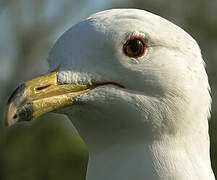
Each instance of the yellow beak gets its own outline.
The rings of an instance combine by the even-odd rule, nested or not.
[[[35,119],[41,115],[46,113],[52,111],[71,105],[76,103],[75,97],[88,91],[94,88],[87,85],[71,84],[59,84],[57,81],[57,72],[55,71],[50,73],[32,80],[20,85],[14,92],[9,99],[6,109],[5,118],[6,116],[5,123],[7,127],[17,122],[22,121],[29,121]]]

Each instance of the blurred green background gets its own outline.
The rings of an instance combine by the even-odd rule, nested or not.
[[[58,37],[73,24],[93,13],[106,9],[113,8],[138,8],[150,11],[170,20],[184,29],[195,38],[201,47],[203,56],[207,65],[206,70],[207,70],[212,91],[212,117],[209,122],[210,126],[211,144],[211,156],[213,169],[217,175],[217,138],[216,134],[217,128],[217,29],[217,0],[211,0],[122,0],[64,0],[60,1],[56,0],[0,0],[0,105],[1,117],[0,136],[0,180],[58,180],[73,179],[80,180],[85,179],[85,175],[88,158],[88,153],[83,142],[77,133],[70,121],[64,116],[51,113],[43,116],[31,123],[19,124],[8,129],[4,129],[3,122],[4,106],[10,94],[19,83],[33,78],[41,74],[46,72],[48,68],[46,60],[50,49]]]

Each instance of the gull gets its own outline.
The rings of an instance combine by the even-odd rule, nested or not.
[[[178,180],[215,180],[210,161],[208,123],[211,100],[208,79],[199,47],[195,40],[182,29],[165,19],[144,10],[132,9],[112,9],[97,13],[73,26],[58,39],[51,51],[48,58],[50,68],[47,74],[20,85],[9,98],[7,106],[6,125],[11,125],[17,122],[34,120],[41,115],[54,110],[67,115],[75,126],[86,144],[90,155],[87,173],[87,180]]]

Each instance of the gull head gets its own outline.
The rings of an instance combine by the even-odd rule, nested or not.
[[[114,9],[97,13],[73,26],[60,37],[52,49],[48,58],[50,67],[49,74],[26,83],[18,87],[9,100],[8,105],[6,123],[10,125],[18,121],[32,120],[47,112],[55,110],[68,115],[90,149],[98,146],[103,149],[121,142],[152,140],[173,136],[186,136],[207,127],[207,119],[209,115],[210,103],[209,86],[200,49],[194,39],[182,29],[168,21],[156,15],[142,10],[130,9]]]
[[[89,180],[111,179],[115,180],[126,179],[165,179],[214,179],[210,163],[209,148],[208,121],[211,101],[208,80],[199,46],[194,39],[183,30],[170,22],[158,16],[142,10],[130,9],[112,9],[95,14],[73,26],[59,38],[52,49],[48,58],[50,69],[47,74],[20,85],[9,98],[6,110],[6,125],[11,125],[17,122],[32,120],[47,112],[54,111],[65,114],[69,117],[86,143],[90,155],[87,178]]]

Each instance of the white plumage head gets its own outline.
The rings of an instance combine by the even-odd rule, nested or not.
[[[93,84],[105,84],[76,97],[77,104],[64,108],[61,112],[68,115],[86,142],[90,155],[88,174],[89,179],[109,179],[112,173],[111,179],[125,179],[130,178],[143,179],[144,175],[152,179],[191,179],[197,177],[203,179],[214,178],[210,167],[209,150],[208,121],[210,106],[209,84],[200,50],[195,40],[182,29],[168,21],[158,16],[142,10],[132,9],[112,9],[95,14],[75,25],[63,34],[56,43],[50,53],[48,60],[52,70],[58,68],[57,78],[58,84],[83,84],[91,86]],[[134,45],[127,47],[134,38],[138,41]],[[138,49],[138,54],[127,54],[128,49],[131,52]],[[128,169],[135,168],[135,173],[128,173]],[[196,165],[192,164],[193,160]]]
[[[209,111],[210,101],[208,81],[199,47],[193,38],[180,28],[166,20],[158,16],[142,10],[128,9],[117,9],[104,11],[93,15],[87,19],[77,24],[63,34],[63,35],[57,42],[51,52],[49,58],[49,62],[52,68],[59,67],[58,76],[59,83],[75,83],[90,84],[96,82],[115,82],[125,87],[125,89],[113,86],[102,86],[78,98],[82,105],[71,107],[70,111],[73,115],[74,119],[78,118],[87,119],[78,124],[86,126],[85,130],[92,131],[89,123],[93,124],[95,134],[103,129],[115,128],[111,131],[111,134],[118,125],[118,129],[126,126],[129,128],[136,126],[143,126],[145,132],[155,136],[163,134],[185,133],[183,131],[192,131],[191,125],[201,123],[200,120],[206,121]],[[123,51],[123,47],[127,40],[135,36],[138,36],[144,39],[146,47],[144,55],[137,58],[127,56]],[[89,120],[92,118],[97,118],[96,122]],[[197,117],[203,115],[202,119]]]

